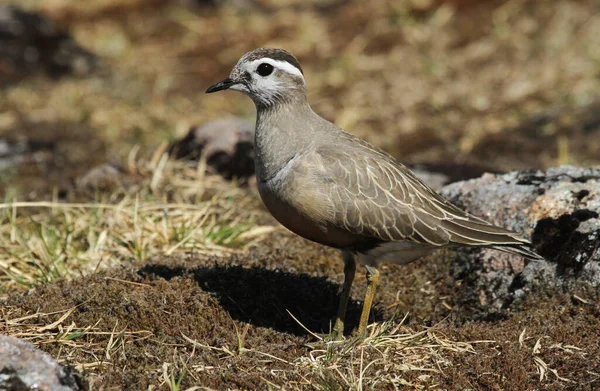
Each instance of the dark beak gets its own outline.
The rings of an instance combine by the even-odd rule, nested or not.
[[[206,93],[211,93],[223,90],[229,89],[232,85],[237,84],[237,82],[230,78],[227,78],[213,85],[206,90]]]

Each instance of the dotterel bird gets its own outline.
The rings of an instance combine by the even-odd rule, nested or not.
[[[366,266],[368,283],[358,330],[361,334],[366,328],[374,295],[379,279],[378,262],[409,263],[443,247],[454,246],[470,246],[489,247],[530,258],[541,258],[530,249],[528,240],[519,235],[464,212],[442,197],[386,152],[347,132],[316,114],[307,103],[305,78],[300,65],[293,55],[282,49],[260,48],[244,54],[227,78],[207,89],[207,93],[229,89],[243,92],[254,101],[257,111],[255,142],[255,165],[259,192],[267,208],[281,224],[302,237],[341,250],[345,277],[333,332],[336,339],[343,336],[345,314],[357,261]]]

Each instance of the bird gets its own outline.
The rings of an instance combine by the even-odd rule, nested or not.
[[[367,286],[358,328],[358,335],[365,335],[376,289],[379,283],[379,264],[384,263],[407,264],[443,248],[463,246],[487,247],[522,256],[527,259],[543,259],[531,247],[530,242],[523,236],[465,212],[444,198],[388,153],[349,133],[315,113],[307,101],[307,85],[300,63],[289,51],[277,48],[258,48],[243,55],[225,79],[209,87],[206,94],[229,89],[248,95],[256,106],[255,153],[255,168],[258,191],[268,211],[287,229],[311,241],[341,250],[344,267],[344,278],[332,335],[335,340],[343,339],[346,310],[358,262],[366,268]]]

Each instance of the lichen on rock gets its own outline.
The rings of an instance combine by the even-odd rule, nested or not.
[[[600,170],[563,166],[546,170],[515,172],[499,175],[486,174],[480,178],[451,184],[440,191],[443,195],[470,212],[493,223],[524,234],[531,239],[534,248],[545,260],[526,262],[519,257],[491,250],[458,249],[458,259],[453,265],[453,278],[465,280],[472,291],[464,299],[490,311],[506,308],[515,300],[523,297],[535,287],[568,288],[576,284],[588,284],[594,287],[600,287]]]

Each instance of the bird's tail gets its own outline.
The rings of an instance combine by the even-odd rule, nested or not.
[[[531,247],[530,241],[518,234],[509,230],[491,224],[473,216],[469,216],[469,220],[448,220],[443,222],[443,227],[447,229],[451,236],[451,240],[455,243],[473,246],[479,246],[486,247],[513,254],[522,256],[531,260],[540,260],[544,259],[541,255],[537,254]]]
[[[525,244],[519,244],[521,245],[505,246],[491,246],[489,247],[503,252],[512,254],[519,255],[527,259],[532,260],[544,260],[544,258],[533,250],[529,245]]]

